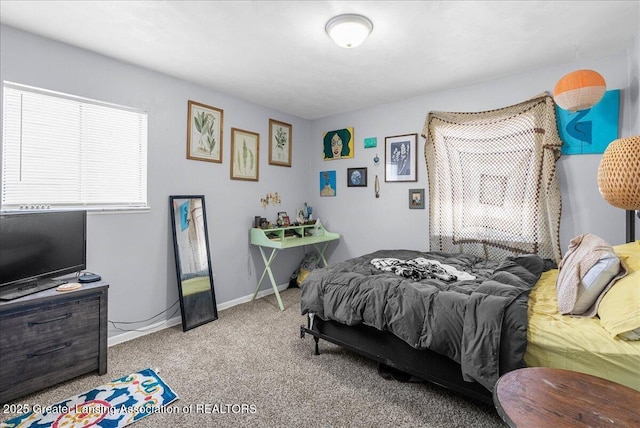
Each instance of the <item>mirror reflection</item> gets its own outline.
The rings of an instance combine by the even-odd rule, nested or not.
[[[170,196],[170,203],[177,276],[180,298],[183,332],[218,318],[210,258],[204,195],[198,196]]]

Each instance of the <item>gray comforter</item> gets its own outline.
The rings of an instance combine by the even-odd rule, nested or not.
[[[468,381],[476,381],[492,391],[499,375],[524,366],[523,357],[526,349],[527,301],[529,291],[545,269],[545,260],[532,255],[509,258],[502,261],[489,261],[471,255],[403,250],[383,250],[314,270],[302,284],[301,314],[311,313],[325,320],[332,320],[348,325],[363,324],[391,332],[416,349],[429,349],[449,357],[461,365],[463,377]],[[406,278],[395,273],[379,270],[371,264],[371,259],[382,258],[414,259],[420,257],[437,261],[473,275],[475,280],[428,278],[424,279]]]

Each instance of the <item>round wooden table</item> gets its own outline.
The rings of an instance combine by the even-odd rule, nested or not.
[[[625,386],[597,377],[577,372],[559,369],[539,367],[516,369],[500,377],[494,389],[493,400],[499,415],[511,427],[574,427],[579,426],[602,427],[640,427],[640,392]]]

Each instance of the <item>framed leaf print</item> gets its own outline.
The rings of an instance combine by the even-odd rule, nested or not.
[[[259,134],[253,132],[235,128],[231,128],[231,179],[253,181],[258,181],[259,177]]]
[[[292,125],[272,119],[269,119],[269,164],[288,167],[291,167],[292,139]]]
[[[222,143],[223,121],[223,110],[193,101],[189,100],[188,105],[187,148],[187,159],[198,160],[218,163],[222,163]]]

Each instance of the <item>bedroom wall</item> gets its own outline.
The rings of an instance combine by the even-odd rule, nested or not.
[[[408,189],[423,188],[428,199],[427,171],[423,155],[424,138],[418,137],[418,181],[410,183],[384,183],[384,145],[386,136],[416,133],[420,136],[428,111],[484,111],[518,103],[546,91],[552,93],[555,84],[564,74],[579,68],[593,68],[604,76],[608,89],[621,89],[620,136],[637,134],[637,99],[637,78],[635,87],[629,83],[629,62],[638,59],[637,48],[631,56],[626,49],[608,57],[537,70],[524,74],[433,94],[329,117],[314,121],[311,127],[311,141],[318,145],[317,154],[310,159],[312,178],[309,192],[314,194],[314,208],[327,227],[342,234],[344,238],[331,256],[334,261],[384,248],[391,249],[399,248],[428,249],[428,203],[424,210],[408,209]],[[560,236],[562,250],[566,250],[570,239],[579,234],[588,232],[597,234],[613,244],[624,243],[624,211],[611,206],[600,196],[597,186],[597,170],[602,155],[575,155],[561,157],[557,165],[563,203]],[[323,135],[326,131],[354,126],[355,138],[355,156],[351,159],[323,161],[320,150]],[[337,170],[337,197],[320,197],[318,190],[319,171]],[[351,167],[368,167],[369,188],[347,188],[346,183],[346,170]],[[374,198],[373,181],[376,174],[380,177],[380,199]],[[377,137],[377,148],[364,148],[363,139]],[[381,158],[380,166],[374,166],[373,159],[377,153]]]
[[[306,155],[310,125],[308,121],[215,92],[193,84],[21,31],[2,25],[0,29],[0,79],[144,109],[148,114],[148,190],[150,211],[138,213],[89,214],[88,221],[87,270],[101,274],[109,284],[109,320],[118,321],[146,320],[160,313],[158,317],[140,324],[118,326],[124,329],[138,328],[171,318],[179,322],[179,306],[165,314],[161,313],[178,300],[172,238],[170,228],[168,196],[174,194],[205,194],[216,298],[220,309],[252,297],[263,263],[258,251],[250,247],[248,233],[255,215],[275,219],[279,210],[292,214],[306,201],[308,160]],[[186,120],[188,99],[224,109],[223,148],[223,164],[186,160]],[[260,155],[259,182],[230,180],[230,127],[235,127],[259,133],[261,146]],[[293,156],[291,168],[268,165],[268,121],[270,117],[293,125]],[[305,254],[301,249],[279,257],[273,272],[284,284]],[[283,204],[263,209],[258,201],[269,192],[279,192]],[[110,337],[124,333],[110,326]],[[263,289],[270,291],[270,286],[266,280]]]
[[[374,167],[373,159],[376,154],[384,159],[384,137],[408,133],[420,133],[428,110],[480,111],[512,104],[553,89],[556,81],[564,74],[578,67],[574,64],[534,71],[525,74],[311,121],[291,116],[209,90],[200,86],[0,25],[0,79],[6,80],[145,109],[149,115],[148,183],[150,211],[141,213],[91,214],[88,220],[88,270],[101,274],[110,284],[109,320],[116,321],[144,320],[162,314],[140,324],[119,326],[124,329],[139,328],[169,319],[177,322],[178,312],[161,313],[178,301],[167,197],[172,194],[205,194],[216,296],[219,310],[246,300],[252,295],[263,266],[259,252],[249,246],[248,231],[255,214],[274,219],[279,210],[292,214],[307,200],[314,208],[314,213],[328,229],[343,234],[340,243],[330,245],[329,260],[336,261],[381,248],[406,248],[427,249],[428,210],[408,210],[408,188],[428,188],[424,161],[419,162],[417,183],[385,183],[383,166]],[[600,155],[561,157],[559,169],[563,201],[561,240],[564,248],[572,236],[591,231],[616,244],[624,238],[623,212],[607,205],[598,194],[595,178]],[[189,99],[224,109],[224,142],[223,165],[185,159],[186,110]],[[622,88],[622,135],[640,134],[638,119],[638,37],[630,49],[600,60],[582,61],[580,67],[592,67],[604,75],[610,88]],[[261,139],[260,182],[230,181],[229,177],[230,127],[259,132]],[[293,168],[269,166],[267,157],[269,117],[293,124]],[[323,132],[344,127],[355,127],[356,149],[354,159],[327,162],[321,159]],[[274,276],[283,285],[304,255],[302,247],[279,254]],[[332,169],[338,170],[337,197],[319,197],[319,171]],[[347,188],[345,173],[348,167],[369,167],[369,188]],[[280,192],[282,205],[263,209],[258,202],[267,192]],[[381,197],[377,200],[372,193],[375,174],[380,176]],[[363,149],[363,138],[377,137],[378,148]],[[110,326],[111,339],[128,335]],[[634,75],[635,79],[635,97],[628,87]],[[424,139],[418,140],[420,154]],[[268,292],[270,287],[266,284],[261,287]]]

